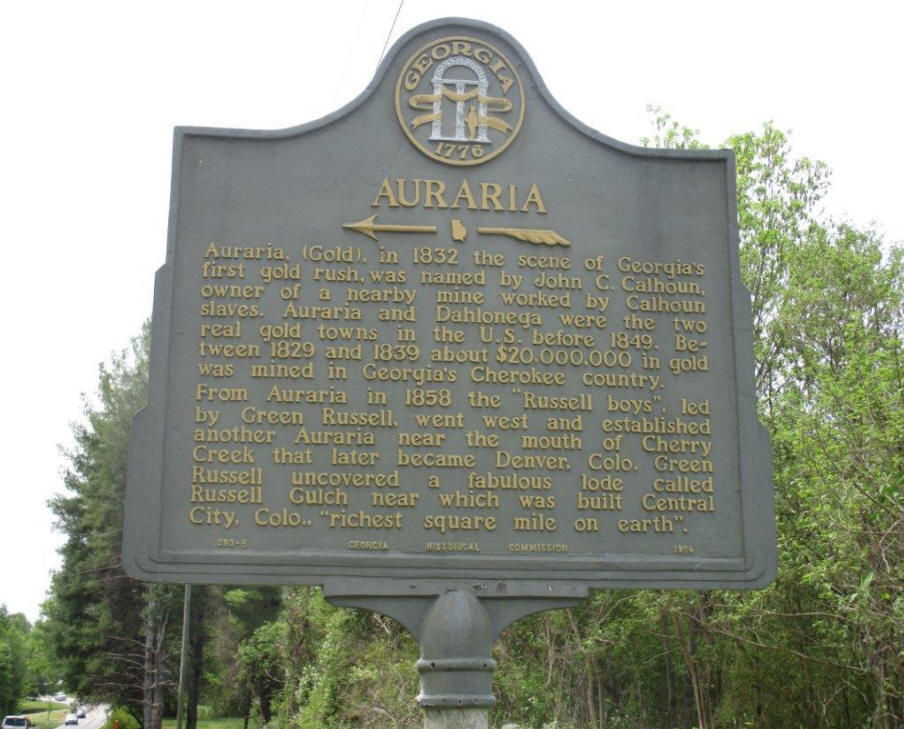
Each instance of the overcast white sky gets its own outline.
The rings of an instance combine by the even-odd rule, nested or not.
[[[0,538],[0,603],[35,620],[59,557],[46,500],[62,489],[60,444],[70,444],[71,422],[81,417],[80,393],[95,390],[98,363],[127,345],[151,310],[153,275],[164,259],[174,124],[271,129],[291,126],[323,116],[354,98],[371,80],[399,0],[334,0],[330,2],[215,1],[97,2],[8,2],[0,17],[0,58],[3,70],[2,156],[0,202],[3,255],[1,296],[3,341],[0,382],[3,391]],[[646,104],[659,104],[716,146],[728,135],[757,128],[767,119],[792,132],[796,154],[825,160],[835,172],[826,210],[863,226],[874,222],[890,241],[904,241],[901,171],[904,166],[900,127],[904,114],[900,33],[904,8],[900,2],[649,2],[557,2],[405,0],[390,42],[422,21],[453,15],[489,21],[511,33],[528,51],[555,98],[581,121],[611,136],[634,144],[650,130]]]

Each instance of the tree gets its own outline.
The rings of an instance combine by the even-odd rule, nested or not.
[[[252,664],[263,666],[268,661],[257,661],[266,651],[267,641],[262,634],[254,638],[258,629],[278,622],[282,605],[282,590],[275,587],[244,587],[210,586],[204,589],[203,603],[198,604],[193,595],[192,606],[202,607],[203,618],[191,627],[192,659],[190,663],[189,686],[198,675],[198,693],[216,716],[251,716],[254,700],[261,700],[263,686],[276,686],[280,692],[284,683],[282,679],[255,684],[258,673]],[[275,675],[285,672],[287,646],[282,642],[273,647],[280,657],[278,670]],[[264,711],[273,697],[268,691],[264,700]],[[254,642],[256,647],[243,651],[250,642]],[[276,636],[281,630],[276,630],[269,635]],[[189,720],[192,714],[188,710],[186,715]],[[196,649],[200,645],[208,647]]]
[[[61,680],[60,672],[56,662],[52,660],[54,649],[45,622],[40,619],[32,628],[28,634],[26,644],[28,658],[27,662],[28,674],[26,682],[26,694],[43,695],[53,693]]]
[[[23,694],[27,677],[27,661],[26,638],[29,627],[24,615],[18,614],[9,615],[4,605],[0,605],[0,714],[16,713],[19,700]]]
[[[775,328],[786,341],[772,416],[777,471],[783,488],[781,499],[788,576],[801,583],[809,598],[808,603],[823,613],[836,642],[833,652],[866,682],[872,705],[870,724],[885,728],[904,726],[904,609],[904,493],[901,488],[904,469],[904,354],[901,343],[904,272],[901,249],[893,248],[886,257],[875,234],[845,225],[832,225],[813,229],[805,244],[790,252],[788,288],[775,318]]]
[[[707,678],[695,692],[700,727],[740,718],[758,725],[903,727],[901,646],[904,636],[900,596],[904,590],[901,474],[904,412],[901,345],[904,286],[901,249],[892,246],[887,256],[877,235],[821,217],[818,206],[829,185],[825,164],[792,157],[787,136],[768,123],[761,132],[733,136],[728,142],[737,158],[742,275],[751,293],[755,336],[755,377],[762,417],[773,439],[780,568],[776,586],[752,595],[676,595],[672,623],[685,638],[687,663],[693,631],[716,649],[720,674],[703,665]],[[675,132],[671,138],[687,144],[688,134]],[[701,612],[705,600],[712,608]]]
[[[122,525],[131,418],[146,400],[150,326],[146,324],[141,335],[133,340],[130,351],[119,354],[100,367],[96,406],[85,402],[85,422],[72,426],[76,447],[66,454],[71,465],[64,475],[65,492],[49,502],[59,528],[67,537],[62,549],[63,567],[52,579],[51,598],[45,605],[47,628],[53,640],[67,687],[83,698],[129,707],[135,715],[144,715],[146,729],[159,727],[164,691],[171,681],[166,663],[171,655],[168,629],[171,614],[179,610],[174,588],[148,587],[125,576],[121,563]]]

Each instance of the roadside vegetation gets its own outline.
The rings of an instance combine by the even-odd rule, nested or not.
[[[63,723],[66,715],[71,711],[67,704],[28,699],[19,702],[18,713],[25,715],[36,729],[55,729]]]
[[[245,729],[245,722],[243,718],[217,718],[215,719],[198,719],[197,726],[198,729]],[[163,725],[163,729],[176,729],[176,724],[174,720],[170,719],[165,719]],[[249,724],[250,729],[254,729],[260,724],[253,722]]]

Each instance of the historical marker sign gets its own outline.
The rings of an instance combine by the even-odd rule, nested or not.
[[[125,564],[129,573],[147,580],[283,583],[354,579],[363,584],[516,580],[525,595],[542,585],[756,588],[773,579],[775,552],[769,445],[755,415],[749,298],[740,281],[733,158],[728,151],[644,150],[612,140],[577,122],[553,100],[523,49],[501,30],[473,21],[440,21],[416,28],[397,43],[366,92],[342,110],[316,122],[280,132],[177,128],[167,261],[157,276],[149,405],[135,420],[126,513]]]

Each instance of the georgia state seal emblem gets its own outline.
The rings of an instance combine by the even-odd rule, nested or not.
[[[520,129],[524,115],[524,90],[518,74],[505,56],[490,44],[473,38],[456,36],[435,40],[415,52],[403,67],[396,86],[395,106],[398,119],[406,135],[419,150],[436,161],[454,165],[474,165],[483,163],[501,154],[512,142]]]

